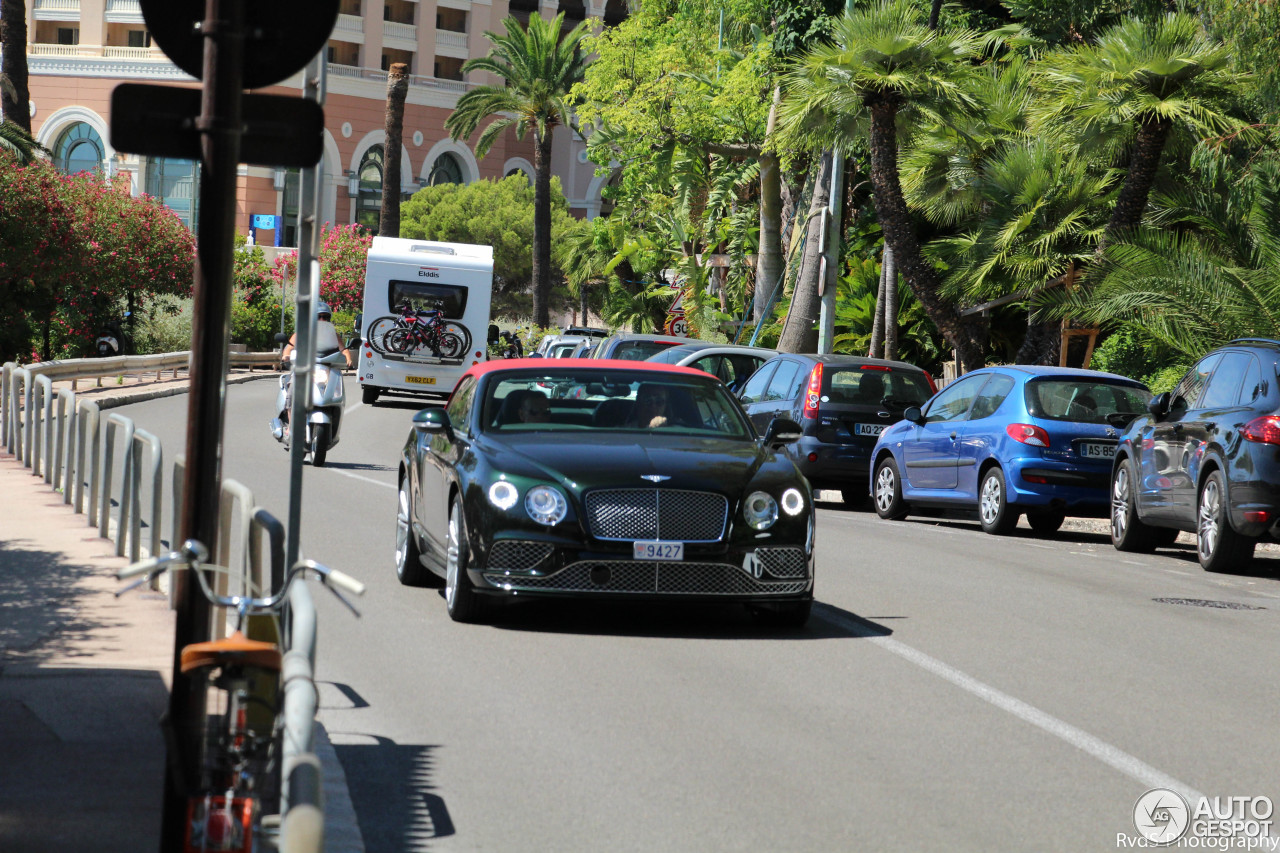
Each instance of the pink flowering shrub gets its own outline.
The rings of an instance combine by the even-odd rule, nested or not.
[[[104,322],[120,319],[126,309],[139,313],[156,294],[189,295],[192,283],[195,239],[175,214],[155,199],[130,196],[127,184],[84,173],[67,177],[40,160],[21,167],[8,155],[0,154],[0,311],[7,320],[0,328],[0,359],[20,358],[25,361],[85,355]]]
[[[320,298],[329,304],[335,312],[355,312],[360,310],[363,298],[364,274],[367,253],[374,236],[357,225],[332,227],[326,222],[321,232],[320,265]],[[296,252],[277,256],[272,273],[278,288],[280,281],[296,282],[297,259]]]

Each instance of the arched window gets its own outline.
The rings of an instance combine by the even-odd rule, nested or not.
[[[428,176],[427,184],[432,186],[440,184],[463,184],[463,166],[455,155],[445,152],[438,156]]]
[[[504,177],[522,176],[531,187],[533,183],[533,180],[531,176],[527,174],[524,170],[518,167],[514,167],[508,171]]]
[[[375,234],[379,231],[382,193],[384,154],[383,145],[379,143],[369,148],[364,154],[358,171],[359,183],[356,216],[356,223]]]
[[[99,134],[86,122],[77,122],[62,133],[54,147],[54,161],[57,168],[64,173],[69,175],[84,172],[100,173],[103,168],[105,156],[105,148]]]
[[[186,227],[194,231],[197,219],[198,205],[197,192],[199,166],[195,161],[175,158],[153,157],[148,160],[146,168],[145,192],[159,200],[176,213]]]

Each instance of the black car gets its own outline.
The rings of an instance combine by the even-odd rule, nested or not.
[[[1145,552],[1172,543],[1180,530],[1197,534],[1199,562],[1208,571],[1225,571],[1248,564],[1258,540],[1275,537],[1280,519],[1280,340],[1240,339],[1207,354],[1182,378],[1173,391],[1152,398],[1146,414],[1133,419],[1121,438],[1113,465],[1111,481],[1111,538],[1117,550]]]
[[[808,620],[813,594],[814,523],[808,484],[780,448],[800,435],[797,424],[778,418],[759,436],[720,380],[694,369],[632,361],[512,360],[476,365],[463,376],[445,408],[417,412],[400,464],[396,560],[397,576],[406,585],[444,584],[447,610],[455,621],[479,620],[497,599],[545,596],[735,602],[776,623],[799,627]]]
[[[882,430],[902,419],[906,407],[923,405],[936,391],[933,381],[923,369],[903,362],[833,354],[823,355],[780,354],[765,362],[747,381],[739,395],[740,402],[758,428],[781,416],[800,423],[804,435],[786,450],[815,489],[839,490],[845,502],[857,506],[867,501],[872,451]]]

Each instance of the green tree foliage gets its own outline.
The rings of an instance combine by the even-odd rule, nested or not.
[[[563,12],[550,22],[534,14],[523,29],[515,17],[504,19],[505,35],[485,33],[494,47],[487,57],[466,61],[463,72],[486,71],[503,78],[503,86],[479,86],[464,93],[444,125],[454,139],[468,139],[485,119],[494,118],[476,140],[475,152],[482,159],[500,135],[513,127],[519,140],[532,131],[534,146],[534,203],[532,285],[534,323],[545,327],[549,322],[549,302],[552,287],[551,250],[553,222],[551,187],[551,155],[552,133],[557,126],[572,127],[569,111],[569,91],[582,79],[586,61],[580,45],[588,32],[586,20],[562,35]]]
[[[140,312],[156,294],[187,295],[191,288],[195,240],[174,213],[153,198],[130,196],[126,182],[115,183],[87,172],[65,177],[40,160],[19,166],[10,155],[0,152],[0,308],[8,319],[0,333],[0,357],[24,359],[81,356],[87,352],[103,323],[121,318],[126,310]]]
[[[483,180],[467,185],[442,184],[421,189],[403,204],[401,211],[401,235],[406,238],[488,245],[494,248],[495,288],[493,312],[496,316],[519,316],[521,310],[528,310],[532,280],[532,251],[535,217],[534,190],[522,175],[515,175],[499,180]],[[551,230],[553,245],[557,245],[573,223],[558,178],[551,178]],[[553,263],[551,273],[558,280],[560,272]]]

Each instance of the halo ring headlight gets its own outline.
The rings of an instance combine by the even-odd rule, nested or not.
[[[781,506],[783,511],[790,516],[795,516],[800,514],[804,508],[804,501],[803,496],[799,489],[793,487],[786,490],[783,494],[781,500]]]
[[[495,481],[489,488],[488,493],[489,502],[501,510],[508,510],[516,504],[519,498],[518,490],[511,482],[504,480]]]
[[[525,508],[530,517],[535,521],[543,525],[552,526],[561,522],[567,514],[568,506],[566,499],[560,491],[549,486],[539,485],[529,490],[525,500]]]
[[[760,530],[766,530],[774,524],[778,517],[778,504],[772,496],[762,491],[757,491],[750,494],[745,501],[743,510],[744,518],[753,529]]]

